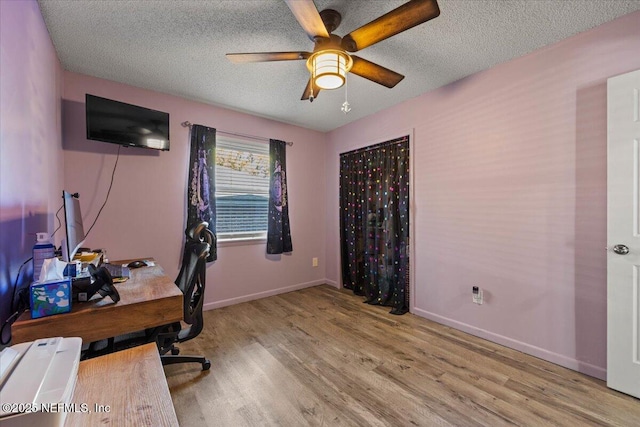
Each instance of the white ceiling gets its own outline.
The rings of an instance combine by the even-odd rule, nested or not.
[[[309,77],[304,61],[232,64],[225,57],[226,52],[311,51],[313,46],[283,0],[177,1],[144,0],[126,1],[72,0],[39,0],[40,7],[63,67],[68,70],[249,113],[321,131],[328,131],[431,90],[640,9],[640,0],[438,0],[441,16],[361,51],[357,55],[407,76],[395,88],[389,89],[351,74],[348,80],[348,97],[353,110],[347,116],[339,110],[345,95],[343,88],[332,91],[322,91],[314,103],[299,101]],[[333,8],[342,14],[342,23],[334,33],[342,36],[402,4],[404,0],[315,0],[318,10]]]

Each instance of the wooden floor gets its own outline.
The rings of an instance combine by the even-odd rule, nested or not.
[[[205,329],[198,338],[181,345],[182,354],[201,353],[212,360],[210,372],[201,372],[199,365],[176,365],[164,367],[181,426],[293,426],[316,425],[339,426],[487,426],[516,425],[539,426],[640,426],[640,401],[607,388],[604,382],[438,324],[410,314],[395,316],[388,314],[388,308],[363,304],[361,298],[329,286],[321,286],[205,312]]]

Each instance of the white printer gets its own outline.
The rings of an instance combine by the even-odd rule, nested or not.
[[[82,342],[81,338],[76,337],[68,338],[55,337],[18,344],[0,351],[0,423],[1,427],[62,426],[68,412],[75,409],[71,401],[76,382]]]

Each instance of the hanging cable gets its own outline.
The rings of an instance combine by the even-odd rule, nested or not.
[[[119,159],[120,151],[121,146],[119,144],[116,160],[112,171],[110,184],[109,187],[105,200],[101,207],[92,224],[88,230],[85,235],[85,238],[87,238],[89,234],[95,225],[103,209],[107,203],[112,187],[114,181],[114,177],[118,162]]]
[[[55,216],[58,222],[58,226],[53,232],[51,235],[52,238],[61,227],[61,221],[58,215],[61,210],[63,209],[64,205],[64,203],[56,212]]]
[[[9,336],[9,339],[5,341],[4,338],[4,332],[6,327],[11,324],[13,320],[17,318],[26,308],[21,309],[15,307],[15,300],[20,274],[24,266],[34,258],[31,257],[22,263],[17,273],[13,288],[12,297],[10,304],[11,309],[13,312],[5,321],[0,329],[0,345],[6,345],[11,341],[11,336]]]

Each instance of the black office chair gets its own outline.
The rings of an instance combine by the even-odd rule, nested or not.
[[[175,283],[183,293],[183,321],[190,325],[184,329],[180,321],[160,328],[160,331],[156,334],[156,340],[163,365],[188,362],[202,363],[202,370],[208,370],[211,365],[209,360],[201,356],[187,356],[179,355],[179,349],[174,345],[194,338],[202,331],[204,323],[202,310],[206,279],[206,261],[209,256],[211,247],[215,241],[215,236],[208,228],[208,222],[198,222],[186,230],[186,240],[181,269]]]

